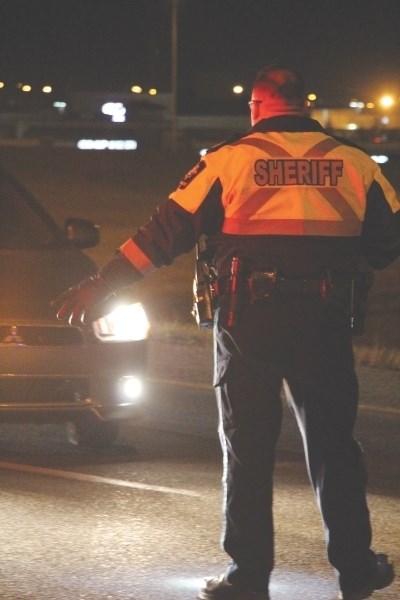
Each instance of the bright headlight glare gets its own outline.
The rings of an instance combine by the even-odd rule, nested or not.
[[[93,322],[93,329],[97,338],[103,341],[121,342],[124,341],[139,341],[147,338],[149,329],[149,322],[142,303],[134,303],[129,305],[121,305],[117,307],[110,313],[100,318]]]
[[[121,392],[124,398],[131,401],[137,399],[142,395],[143,389],[143,385],[141,381],[138,377],[132,376],[125,376],[121,382]]]

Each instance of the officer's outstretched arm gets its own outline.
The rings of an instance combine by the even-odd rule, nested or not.
[[[86,323],[94,306],[129,285],[142,278],[142,276],[124,255],[118,252],[111,261],[101,268],[96,274],[85,279],[76,285],[68,289],[53,300],[51,304],[56,310],[58,319],[67,321],[72,325],[81,325]]]

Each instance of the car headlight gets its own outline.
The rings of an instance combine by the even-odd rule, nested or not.
[[[129,406],[136,403],[137,400],[141,399],[143,392],[143,384],[142,380],[138,377],[134,375],[127,375],[118,380],[118,388],[119,406]]]
[[[150,325],[142,303],[133,303],[133,304],[117,306],[112,312],[99,318],[93,322],[93,330],[96,337],[101,341],[110,342],[137,341],[146,339],[148,335]]]

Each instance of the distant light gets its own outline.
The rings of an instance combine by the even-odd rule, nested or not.
[[[42,88],[42,92],[48,94],[52,92],[52,87],[50,85],[46,85]]]
[[[111,120],[114,122],[125,122],[126,118],[126,109],[122,102],[108,102],[103,105],[101,109],[102,113],[108,116],[111,116]]]
[[[369,109],[373,109],[375,106],[376,105],[372,102],[368,102],[366,105],[367,108]]]
[[[356,100],[352,100],[349,104],[349,107],[352,108],[361,109],[365,107],[365,106],[364,102]]]
[[[102,113],[108,116],[111,116],[118,110],[123,106],[122,103],[118,102],[119,103],[111,102],[106,102],[108,103],[103,104],[101,109]]]
[[[0,82],[0,89],[1,89],[5,87],[5,83],[1,81]]]
[[[63,101],[54,101],[52,105],[58,112],[62,114],[65,112],[67,105],[67,103]]]
[[[233,87],[233,93],[237,95],[241,95],[244,91],[244,89],[242,85],[241,85],[238,84]]]
[[[110,150],[129,151],[136,150],[138,146],[137,140],[125,140],[87,139],[82,139],[77,142],[77,148],[81,150]]]
[[[389,161],[389,157],[385,155],[372,155],[371,157],[376,163],[380,164],[384,164],[388,162]]]
[[[121,123],[126,121],[126,109],[127,108],[123,107],[113,115],[112,116],[111,120],[115,123]]]
[[[389,95],[385,95],[380,98],[379,103],[383,108],[389,108],[393,106],[395,102],[393,96]]]
[[[27,84],[25,84],[21,86],[21,90],[24,92],[31,92],[32,90],[32,89],[31,85]]]
[[[349,123],[346,125],[346,129],[349,130],[356,130],[358,129],[358,125],[355,123]]]
[[[317,98],[317,95],[314,93],[309,93],[307,97],[307,98],[310,102],[314,102]]]
[[[153,96],[157,95],[158,92],[156,88],[151,88],[148,90],[148,94]]]
[[[143,91],[141,86],[135,85],[133,85],[130,89],[131,92],[134,93],[140,94]]]
[[[383,116],[381,119],[381,123],[384,125],[388,125],[390,122],[390,120],[388,116]]]

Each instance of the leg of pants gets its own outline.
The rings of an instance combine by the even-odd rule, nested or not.
[[[325,528],[329,560],[339,574],[341,587],[352,588],[365,581],[370,562],[371,529],[366,498],[366,478],[361,449],[353,435],[357,409],[358,393],[349,327],[341,311],[325,306],[319,297],[300,296],[277,299],[268,304],[244,308],[239,324],[228,332],[223,327],[223,320],[219,315],[215,335],[216,383],[222,426],[222,442],[225,458],[226,527],[224,537],[224,548],[234,561],[227,577],[233,581],[260,580],[273,568],[272,476],[275,447],[281,424],[279,389],[283,378],[302,434],[309,473],[317,498]]]
[[[226,574],[229,581],[247,590],[266,591],[274,560],[274,544],[272,506],[272,491],[275,448],[281,427],[282,411],[280,392],[282,377],[273,362],[266,366],[251,352],[241,334],[228,332],[221,327],[216,334],[216,370],[217,398],[220,417],[220,435],[224,458],[224,472],[223,476],[225,525],[222,542],[224,549],[233,561]]]
[[[361,448],[353,434],[357,411],[358,387],[354,368],[352,342],[347,323],[339,312],[327,310],[322,312],[319,327],[312,327],[312,319],[305,319],[297,325],[297,335],[294,339],[292,360],[288,368],[286,378],[286,391],[295,413],[303,439],[309,475],[315,491],[325,528],[328,558],[339,574],[341,587],[356,588],[365,582],[370,566],[371,527],[366,499],[366,475]]]

